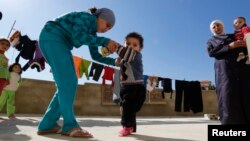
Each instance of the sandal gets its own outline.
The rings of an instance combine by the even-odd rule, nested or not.
[[[65,136],[73,137],[80,138],[93,138],[93,135],[88,132],[89,131],[84,130],[79,127],[80,128],[75,128],[67,132],[62,132],[61,134]]]
[[[48,130],[42,131],[37,131],[37,134],[40,135],[54,134],[60,133],[61,131],[61,126],[60,125],[56,125],[56,126]]]

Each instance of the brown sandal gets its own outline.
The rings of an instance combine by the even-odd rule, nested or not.
[[[61,134],[65,136],[73,137],[80,138],[93,138],[93,135],[88,132],[89,131],[84,130],[79,127],[80,128],[75,128],[73,129],[68,132],[62,132]]]
[[[56,125],[56,126],[48,130],[44,131],[37,131],[37,134],[40,135],[54,134],[60,133],[61,131],[61,126],[60,125]]]

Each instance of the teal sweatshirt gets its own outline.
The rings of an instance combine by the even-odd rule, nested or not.
[[[52,37],[45,34],[40,41],[48,41],[61,42],[68,45],[71,50],[75,47],[78,48],[83,45],[88,45],[92,59],[96,61],[110,65],[115,65],[115,59],[113,58],[108,57],[104,57],[99,53],[99,49],[98,46],[107,46],[107,45],[110,40],[110,39],[103,37],[101,37],[97,36],[96,31],[97,33],[96,26],[97,28],[96,20],[96,16],[89,14],[91,13],[83,12],[71,12],[55,19],[55,20],[47,22],[44,28],[43,27],[43,32],[46,32],[54,35],[53,38]],[[54,38],[56,34],[57,38]]]

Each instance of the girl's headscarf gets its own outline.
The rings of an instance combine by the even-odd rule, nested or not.
[[[115,21],[115,16],[112,10],[107,8],[99,8],[101,9],[97,9],[95,12],[95,13],[92,14],[97,15],[95,16],[99,17],[105,20],[109,23],[110,23],[112,29],[113,25],[114,27]]]

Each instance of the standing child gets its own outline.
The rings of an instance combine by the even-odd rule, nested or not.
[[[146,89],[144,83],[143,75],[143,71],[142,56],[141,51],[143,47],[143,37],[139,34],[135,32],[132,32],[127,35],[125,39],[126,46],[127,50],[124,50],[124,48],[119,48],[117,52],[119,56],[120,56],[122,60],[121,69],[120,68],[121,74],[121,82],[120,80],[121,86],[120,94],[121,100],[121,105],[122,109],[121,114],[121,121],[122,127],[123,127],[119,133],[119,136],[125,136],[129,135],[133,132],[136,132],[136,113],[139,112],[145,100],[146,94]],[[130,55],[127,53],[133,53],[131,52],[135,51],[136,55]]]
[[[246,40],[246,34],[250,32],[250,27],[247,27],[246,20],[244,17],[237,17],[234,21],[234,26],[235,30],[234,34],[235,36],[235,40]],[[250,63],[247,58],[247,49],[244,47],[242,47],[237,49],[239,53],[237,60],[239,63],[241,60],[245,60],[243,61],[247,63],[245,64],[250,64]]]
[[[6,85],[7,84],[8,68],[8,59],[5,55],[4,53],[9,49],[10,45],[10,43],[8,39],[1,37],[0,40],[0,96],[1,94],[3,89]]]
[[[114,26],[115,22],[115,16],[112,10],[105,8],[97,9],[93,8],[90,9],[90,13],[86,12],[72,12],[57,18],[52,21],[48,21],[45,25],[40,34],[39,41],[39,46],[43,55],[50,66],[56,84],[57,90],[49,105],[45,114],[39,124],[37,134],[42,135],[52,133],[57,133],[62,128],[57,123],[61,115],[63,117],[63,121],[62,130],[61,134],[72,137],[89,138],[93,137],[90,133],[85,130],[81,129],[81,128],[76,120],[74,112],[73,107],[77,87],[78,83],[71,51],[74,47],[78,48],[83,45],[88,45],[90,52],[92,58],[97,61],[107,64],[111,65],[115,65],[115,59],[111,58],[103,58],[101,54],[99,53],[98,46],[107,46],[111,54],[116,50],[117,46],[116,42],[104,37],[98,37],[96,32],[103,33],[108,31]]]
[[[0,111],[1,111],[7,101],[7,116],[11,119],[15,119],[15,93],[18,88],[21,78],[22,68],[21,70],[21,65],[17,63],[13,63],[9,68],[9,84],[3,89],[2,94],[0,98]]]

